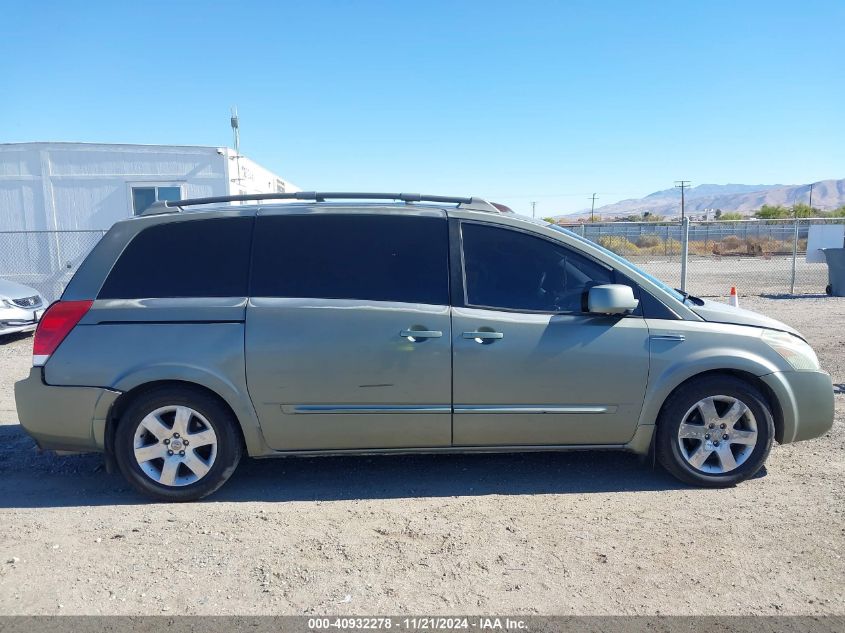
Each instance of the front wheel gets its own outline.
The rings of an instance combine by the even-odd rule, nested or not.
[[[689,382],[674,392],[667,401],[659,417],[657,430],[656,455],[661,464],[674,476],[684,482],[705,487],[729,487],[751,477],[759,471],[769,454],[774,438],[773,417],[766,400],[758,390],[744,381],[732,376],[711,376]]]
[[[234,471],[242,455],[241,438],[236,429],[236,421],[229,410],[216,399],[205,392],[187,387],[162,387],[142,394],[131,403],[120,420],[115,435],[114,451],[118,466],[125,478],[140,492],[159,501],[190,501],[199,499],[212,493],[225,483]]]

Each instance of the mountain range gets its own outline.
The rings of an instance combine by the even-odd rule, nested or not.
[[[810,185],[791,185],[703,184],[685,190],[685,206],[687,214],[702,215],[706,209],[750,214],[765,205],[777,205],[790,206],[797,203],[808,203]],[[671,217],[680,215],[681,191],[677,188],[671,188],[652,193],[642,198],[625,200],[595,208],[595,214],[606,220],[620,216],[639,215],[645,212],[660,216]],[[824,210],[835,209],[845,204],[845,179],[830,179],[813,183],[813,207]],[[589,215],[588,209],[564,215],[568,218]]]

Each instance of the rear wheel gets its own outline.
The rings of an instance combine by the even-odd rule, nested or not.
[[[229,410],[216,399],[205,392],[187,387],[162,387],[142,394],[130,404],[119,422],[115,436],[114,452],[118,466],[126,479],[140,492],[159,501],[189,501],[199,499],[212,493],[225,483],[234,471],[242,454],[241,440],[236,428],[236,421]]]
[[[766,400],[758,390],[744,381],[732,376],[711,376],[689,382],[674,392],[667,401],[658,420],[656,451],[658,460],[673,475],[684,482],[707,487],[728,487],[753,476],[763,465],[770,451],[774,436],[773,418]]]

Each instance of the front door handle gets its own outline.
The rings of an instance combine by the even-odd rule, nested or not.
[[[685,340],[685,336],[680,333],[667,333],[663,334],[656,334],[650,335],[650,339],[654,340],[675,341],[681,342]]]
[[[442,331],[424,330],[401,330],[399,334],[402,337],[407,339],[412,342],[416,342],[421,339],[438,338],[442,337],[443,335]]]
[[[496,340],[504,338],[504,333],[493,331],[470,331],[462,333],[463,339],[472,339],[479,343]]]

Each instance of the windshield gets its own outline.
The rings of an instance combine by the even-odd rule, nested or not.
[[[628,260],[600,245],[585,238],[570,230],[554,224],[547,224],[548,227],[565,234],[598,249],[609,257],[618,262],[637,271],[638,273],[669,294],[678,301],[683,302],[685,297],[670,286],[638,267]]]

